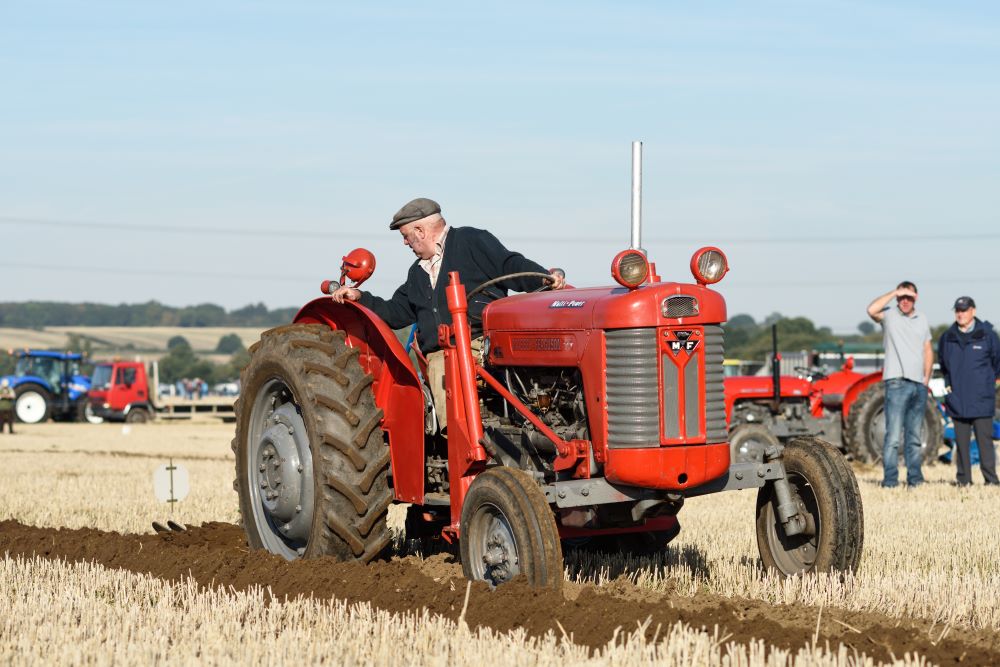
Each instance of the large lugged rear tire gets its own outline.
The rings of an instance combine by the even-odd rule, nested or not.
[[[23,383],[16,387],[15,413],[18,420],[23,423],[33,424],[46,422],[50,417],[53,400],[50,393],[43,386],[33,383]]]
[[[524,575],[531,586],[538,587],[561,588],[563,580],[563,558],[560,540],[553,513],[537,483],[526,472],[506,467],[494,467],[478,475],[470,486],[462,507],[460,550],[464,574],[468,579],[488,581],[491,585],[503,584],[519,575]]]
[[[885,429],[885,393],[883,383],[875,383],[860,394],[852,406],[848,416],[847,432],[851,434],[850,441],[853,454],[857,460],[868,463],[881,463]],[[926,464],[934,464],[937,460],[938,452],[943,441],[943,424],[934,399],[928,394],[921,433],[921,460]],[[904,454],[901,446],[898,454],[902,462]]]
[[[864,532],[862,503],[856,478],[843,456],[833,445],[812,436],[793,439],[785,446],[782,459],[793,497],[806,516],[809,529],[802,535],[786,536],[774,508],[774,486],[770,483],[758,491],[756,528],[759,551],[764,566],[785,576],[802,573],[835,571],[856,572],[862,552]]]
[[[380,425],[383,414],[375,403],[371,388],[372,378],[358,365],[358,350],[347,345],[345,334],[317,324],[292,324],[263,332],[261,340],[250,348],[250,361],[241,374],[242,392],[235,405],[237,429],[233,447],[236,457],[236,481],[244,527],[251,547],[265,549],[289,559],[329,555],[342,560],[368,562],[383,553],[391,541],[385,518],[392,498],[388,483],[390,456]]]

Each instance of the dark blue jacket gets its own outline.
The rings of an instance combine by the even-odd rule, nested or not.
[[[1000,340],[990,323],[976,319],[976,326],[967,337],[960,334],[957,324],[953,324],[942,335],[938,343],[938,360],[947,385],[951,387],[951,392],[946,398],[946,405],[951,416],[963,419],[972,419],[993,416],[995,411],[995,381],[1000,375]]]
[[[363,291],[359,302],[372,310],[392,328],[397,329],[416,323],[418,328],[419,347],[425,354],[438,349],[438,324],[451,324],[452,320],[447,304],[446,289],[449,271],[457,271],[467,293],[489,280],[509,273],[534,272],[549,274],[547,270],[516,252],[508,250],[490,232],[469,227],[452,227],[445,238],[443,260],[435,287],[431,286],[429,276],[418,260],[410,267],[406,282],[398,288],[390,299],[383,299]],[[523,277],[502,282],[475,295],[469,305],[468,313],[474,337],[481,331],[480,317],[483,309],[488,303],[508,295],[507,290],[532,291],[546,284],[541,278]]]

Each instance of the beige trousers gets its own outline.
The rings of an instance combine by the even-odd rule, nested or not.
[[[427,379],[432,394],[439,430],[442,434],[447,426],[447,399],[445,381],[445,368],[444,353],[441,349],[430,353],[426,356],[427,364]],[[478,337],[471,340],[471,346],[475,360],[481,363],[482,337]]]

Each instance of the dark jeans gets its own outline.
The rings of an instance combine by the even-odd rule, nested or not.
[[[0,433],[2,433],[4,424],[6,423],[11,434],[14,434],[13,428],[15,417],[15,413],[13,409],[5,410],[0,411]]]
[[[972,485],[970,447],[971,433],[974,428],[980,455],[980,467],[986,484],[999,484],[995,466],[995,454],[992,436],[992,417],[985,417],[968,420],[953,417],[953,421],[956,444],[955,456],[956,470],[956,480],[959,485]]]
[[[921,430],[927,397],[927,389],[922,383],[900,378],[894,378],[884,382],[885,388],[885,406],[884,410],[886,431],[883,447],[883,464],[884,470],[882,486],[893,487],[898,485],[898,452],[902,444],[907,472],[907,484],[913,486],[923,483],[924,479],[921,469]]]

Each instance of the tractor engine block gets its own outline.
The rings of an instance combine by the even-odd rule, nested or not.
[[[511,393],[526,405],[543,422],[564,440],[589,438],[582,379],[577,368],[508,367],[492,369]],[[555,444],[515,411],[500,396],[484,390],[481,410],[485,436],[495,450],[497,458],[505,465],[544,475],[548,482],[555,479],[551,464],[556,454]]]

